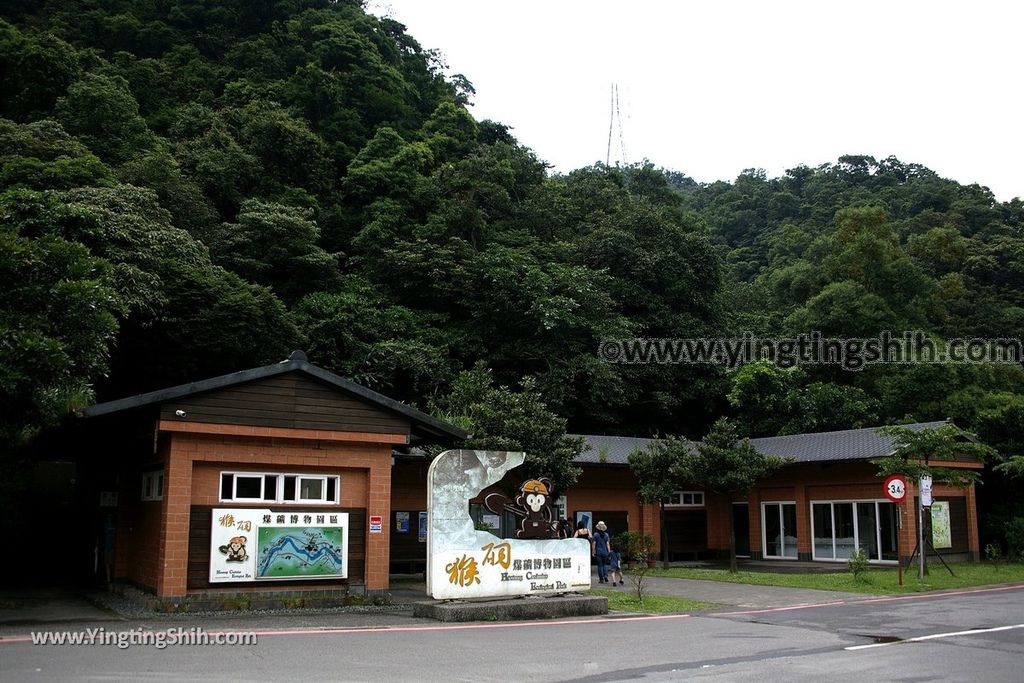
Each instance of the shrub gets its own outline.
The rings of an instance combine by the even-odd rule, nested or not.
[[[855,579],[859,579],[861,575],[867,571],[869,567],[868,554],[862,549],[858,549],[848,560],[847,565],[849,570],[853,575]]]
[[[627,554],[630,559],[636,563],[631,569],[628,575],[634,587],[639,603],[643,606],[643,598],[646,585],[646,576],[649,569],[647,561],[653,554],[656,545],[654,537],[650,534],[645,534],[634,531],[628,531],[617,536],[620,544],[619,549],[620,555]]]
[[[1024,559],[1024,517],[1017,517],[1007,522],[1005,532],[1007,546],[1007,556],[1011,558]]]
[[[636,531],[627,531],[616,536],[617,542],[613,541],[613,547],[618,549],[621,555],[627,556],[630,560],[641,563],[645,563],[649,558],[653,556],[656,545],[654,537],[650,534],[646,534]]]
[[[1002,557],[1001,549],[998,544],[990,543],[985,546],[985,554],[986,560],[998,568],[998,564]]]

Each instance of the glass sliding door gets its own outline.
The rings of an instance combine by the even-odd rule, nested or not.
[[[878,502],[879,514],[879,534],[880,558],[884,561],[898,561],[897,547],[898,537],[898,512],[895,504],[888,502]]]
[[[832,502],[811,502],[812,544],[813,560],[847,560],[859,549],[863,550],[871,561],[895,561],[897,557],[896,547],[897,533],[897,513],[895,504],[882,501],[834,501]]]
[[[835,559],[849,559],[855,551],[856,538],[855,523],[853,512],[853,503],[833,503],[833,520],[835,532]]]
[[[834,540],[832,518],[832,503],[827,503],[812,503],[813,559],[835,559],[834,550]]]
[[[857,547],[865,553],[869,559],[879,560],[878,547],[877,507],[875,502],[857,502],[856,506],[857,518]]]
[[[781,507],[783,523],[783,556],[788,558],[797,559],[798,555],[797,548],[797,533],[796,506],[794,502],[793,504],[783,504]]]
[[[762,533],[764,558],[797,558],[797,542],[796,509],[795,503],[762,503]]]

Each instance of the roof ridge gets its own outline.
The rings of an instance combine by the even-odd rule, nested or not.
[[[352,381],[309,362],[301,351],[292,352],[288,359],[275,363],[225,374],[96,404],[75,410],[74,414],[80,418],[89,418],[151,405],[158,405],[189,395],[206,393],[291,372],[299,372],[309,377],[326,383],[339,391],[348,393],[425,426],[439,431],[457,439],[467,439],[469,434],[456,426]]]
[[[803,432],[796,434],[776,435],[772,436],[754,437],[750,438],[750,441],[769,439],[785,438],[801,436],[819,435],[842,434],[867,431],[876,431],[879,429],[890,426],[901,427],[908,427],[923,426],[937,424],[947,424],[948,420],[939,420],[937,421],[914,422],[890,425],[881,425],[870,427],[853,428],[841,430],[832,430],[816,432]]]
[[[874,431],[888,426],[909,427],[951,423],[947,420],[940,420],[917,422],[912,422],[890,425],[880,425],[876,426],[814,432],[804,432],[793,434],[753,437],[749,437],[750,441],[766,439],[786,438],[800,436],[839,434],[867,431]],[[615,439],[658,440],[667,437],[636,436],[580,433],[567,433],[566,435],[572,437]],[[696,440],[684,436],[674,437],[695,443],[699,443],[703,440]]]

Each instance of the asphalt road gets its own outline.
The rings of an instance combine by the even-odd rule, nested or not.
[[[229,647],[172,647],[162,650],[140,645],[122,650],[108,646],[35,646],[6,634],[0,642],[0,680],[208,680],[471,681],[494,680],[587,681],[709,679],[732,681],[870,680],[889,681],[1024,681],[1024,586],[945,594],[845,601],[837,604],[749,610],[731,608],[698,616],[618,617],[510,624],[432,625],[392,616],[390,627],[334,627],[329,620],[275,619],[257,621],[264,630],[257,645]],[[253,620],[203,620],[205,629],[248,629]],[[146,623],[147,627],[192,626],[179,620],[170,623]],[[109,629],[132,627],[139,623],[103,623]],[[66,628],[83,629],[88,624],[67,624]]]

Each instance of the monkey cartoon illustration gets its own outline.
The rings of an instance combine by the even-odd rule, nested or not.
[[[543,539],[558,538],[558,530],[550,504],[550,498],[554,485],[546,478],[529,480],[522,484],[519,494],[511,504],[507,497],[500,493],[491,493],[485,499],[485,507],[492,512],[499,514],[506,511],[521,517],[520,528],[516,533],[516,537],[522,539]]]
[[[245,562],[248,558],[246,548],[247,538],[244,536],[237,536],[230,539],[228,543],[219,547],[219,551],[223,554],[227,555],[226,562]]]

